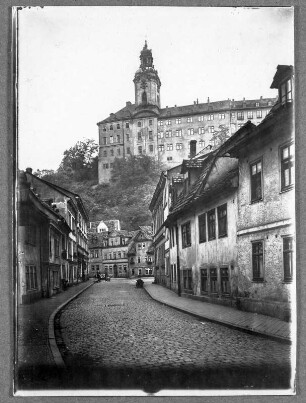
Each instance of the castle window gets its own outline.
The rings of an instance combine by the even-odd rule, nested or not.
[[[158,147],[158,151],[164,151],[164,145],[159,145]]]
[[[213,114],[209,114],[207,117],[208,122],[209,121],[214,120],[214,115]]]
[[[247,118],[249,119],[253,119],[253,111],[248,111],[247,114]]]
[[[181,122],[181,118],[176,118],[176,124],[180,124]]]
[[[192,122],[192,117],[187,117],[187,122],[190,123]]]
[[[117,127],[117,129],[120,129],[120,124],[118,122]]]
[[[177,150],[181,150],[183,148],[183,144],[181,143],[176,143],[176,148]]]
[[[126,128],[129,128],[129,122],[126,122]]]
[[[110,130],[113,130],[113,125],[111,123],[110,128]]]
[[[167,144],[167,151],[172,151],[173,149],[173,144],[169,143],[171,144]]]
[[[178,137],[182,137],[182,130],[180,129],[178,130],[176,130],[176,136]]]
[[[140,127],[141,127],[141,121],[138,121],[137,126]]]
[[[153,152],[154,150],[154,148],[152,144],[150,144],[149,147],[149,152]]]
[[[200,116],[198,116],[198,120],[199,122],[204,121],[204,116],[202,115]]]
[[[194,129],[193,128],[189,128],[188,131],[188,135],[193,135],[194,133]]]
[[[138,154],[141,155],[143,153],[142,146],[138,146]]]
[[[161,120],[158,121],[158,126],[162,126],[163,125],[163,121]]]
[[[149,131],[149,140],[153,140],[153,131]]]
[[[171,120],[167,120],[167,125],[171,125]]]
[[[199,130],[199,134],[204,134],[205,132],[205,128],[204,127],[200,127]]]
[[[219,115],[219,119],[223,120],[224,118],[225,120],[225,114],[224,113],[220,113]]]
[[[208,130],[209,128],[209,133],[214,133],[214,126],[209,126],[209,127]]]
[[[258,118],[262,118],[262,111],[261,110],[257,110],[256,113],[256,117]]]

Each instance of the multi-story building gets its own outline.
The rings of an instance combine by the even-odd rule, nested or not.
[[[127,253],[129,261],[129,277],[144,276],[154,276],[154,252],[152,234],[152,228],[149,226],[140,226],[138,231],[136,231],[128,247],[128,251]]]
[[[250,100],[227,100],[212,102],[208,98],[206,103],[199,103],[197,99],[192,105],[178,106],[161,108],[160,93],[161,82],[158,73],[153,64],[152,52],[146,43],[140,55],[140,66],[134,76],[135,96],[135,103],[127,102],[123,108],[98,123],[99,131],[99,183],[108,182],[111,177],[111,171],[115,158],[124,158],[130,155],[140,155],[145,154],[155,158],[168,169],[180,164],[184,158],[189,158],[189,144],[192,139],[197,141],[199,151],[207,152],[211,148],[216,148],[232,135],[238,129],[243,126],[246,121],[250,120],[258,125],[268,113],[275,102],[275,98],[262,98]]]
[[[162,176],[154,194],[150,207],[153,212],[153,222],[157,223],[154,236],[158,241],[163,226],[168,227],[170,238],[170,270],[171,282],[160,281],[175,290],[181,295],[212,302],[228,304],[244,310],[261,313],[288,320],[290,313],[294,274],[294,180],[293,83],[293,66],[278,66],[271,88],[278,88],[278,100],[266,118],[257,126],[249,121],[217,149],[205,154],[196,155],[195,144],[191,144],[190,151],[192,158],[183,161],[180,172],[183,177],[175,176],[167,184],[166,173]],[[169,203],[169,213],[165,214],[165,207]],[[163,259],[167,268],[166,253]]]
[[[133,235],[134,234],[121,229],[119,220],[109,220],[107,221],[90,222],[89,227],[89,244],[90,258],[89,262],[90,270],[90,276],[93,277],[98,273],[117,278],[122,277],[129,277],[127,252],[129,243]]]
[[[44,180],[32,174],[31,168],[27,168],[26,173],[27,180],[34,191],[41,196],[42,200],[51,205],[58,210],[60,215],[65,219],[70,229],[68,236],[62,239],[64,264],[62,264],[60,278],[66,280],[71,284],[88,278],[88,256],[87,233],[87,228],[88,216],[80,196],[70,191],[59,186]]]
[[[64,284],[61,280],[65,279],[65,259],[66,241],[71,230],[65,219],[60,214],[58,209],[48,201],[44,201],[41,197],[30,184],[25,173],[21,171],[19,176],[18,197],[18,269],[17,273],[18,295],[18,303],[28,303],[36,300],[42,297],[50,297],[65,288]]]
[[[239,274],[239,306],[243,309],[259,312],[285,319],[290,317],[290,304],[294,288],[293,281],[295,277],[294,262],[293,258],[295,233],[294,223],[294,150],[293,105],[293,67],[279,65],[270,88],[278,89],[278,101],[264,121],[256,127],[251,123],[246,124],[243,130],[237,132],[223,147],[223,153],[239,159],[238,221],[237,219],[237,239]]]

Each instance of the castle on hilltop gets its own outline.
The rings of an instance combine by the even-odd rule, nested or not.
[[[123,108],[98,123],[99,131],[99,183],[108,183],[111,177],[111,171],[115,158],[124,158],[131,155],[147,155],[156,158],[165,168],[170,168],[182,163],[183,159],[190,157],[190,142],[192,145],[192,155],[199,153],[205,153],[219,146],[248,121],[258,125],[269,112],[276,99],[272,98],[263,98],[248,100],[226,100],[211,102],[208,98],[206,103],[199,103],[197,99],[192,105],[161,108],[160,95],[161,82],[157,71],[154,66],[152,52],[146,42],[140,54],[140,66],[136,73],[133,81],[135,88],[135,103],[127,102]]]

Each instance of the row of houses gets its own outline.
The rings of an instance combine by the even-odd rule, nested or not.
[[[81,199],[78,195],[68,190],[44,180],[32,174],[32,169],[28,168],[26,172],[22,171],[19,174],[17,205],[18,217],[17,250],[18,268],[17,274],[18,296],[18,303],[22,304],[32,302],[40,298],[52,296],[65,289],[69,286],[88,279],[88,260],[87,228],[88,216]]]
[[[152,244],[153,240],[152,235],[152,228],[149,226],[140,226],[138,230],[134,231],[129,231],[121,229],[119,220],[111,220],[107,221],[90,222],[89,227],[89,263],[90,269],[89,273],[92,278],[99,273],[110,277],[119,278],[131,278],[141,276],[152,276],[154,264],[154,252]]]
[[[290,309],[294,286],[294,172],[293,83],[293,67],[279,65],[270,88],[278,89],[278,100],[264,120],[256,126],[250,120],[219,147],[197,153],[196,141],[190,143],[190,159],[183,160],[182,164],[162,173],[150,204],[153,220],[153,243],[155,250],[155,281],[173,290],[182,296],[209,302],[233,306],[239,309],[266,314],[286,320],[290,320]]]

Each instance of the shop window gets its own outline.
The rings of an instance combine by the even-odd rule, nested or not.
[[[183,287],[185,290],[192,291],[192,270],[190,269],[185,269],[187,270],[183,270]]]
[[[252,261],[253,277],[253,281],[258,281],[260,282],[264,280],[264,276],[263,269],[264,271],[263,258],[263,244],[262,240],[257,242],[253,242],[252,245]]]
[[[211,268],[210,271],[210,292],[212,293],[216,293],[218,292],[217,279],[217,269],[215,268]]]
[[[27,265],[25,266],[26,282],[26,290],[28,291],[37,289],[37,273],[36,266],[32,265]]]
[[[292,281],[293,273],[293,237],[287,237],[283,238],[283,256],[284,276],[284,281],[286,282],[290,282]]]
[[[207,269],[201,269],[201,292],[203,293],[207,293],[208,291],[208,274]]]
[[[227,294],[227,296],[230,292],[229,279],[229,272],[228,267],[224,268],[220,268],[221,286],[221,293],[223,294]]]

